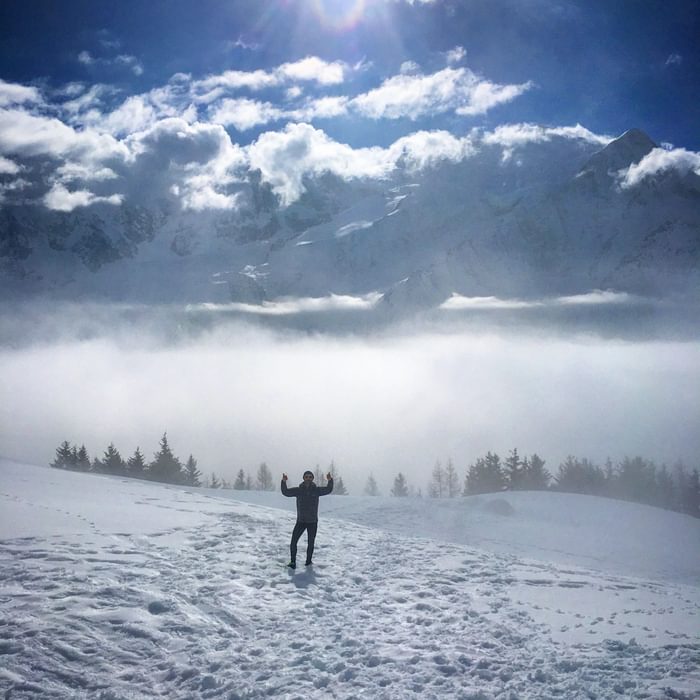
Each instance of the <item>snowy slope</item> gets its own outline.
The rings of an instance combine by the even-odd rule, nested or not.
[[[0,465],[0,657],[0,690],[9,698],[262,698],[700,698],[699,640],[700,586],[697,577],[700,522],[656,509],[640,508],[629,527],[610,527],[617,504],[573,497],[525,494],[482,497],[478,503],[421,501],[362,503],[373,499],[323,498],[314,568],[291,572],[283,566],[294,517],[280,494],[245,494],[251,501],[269,499],[282,510],[231,499],[240,494],[191,490],[94,475],[81,475],[2,461]],[[606,567],[653,531],[676,534],[666,545],[679,555],[669,560],[654,541],[646,541],[647,574],[640,577]],[[623,526],[632,512],[621,504],[616,522]],[[593,542],[598,558],[585,566]],[[423,522],[425,538],[414,537]],[[465,521],[472,533],[466,544]]]

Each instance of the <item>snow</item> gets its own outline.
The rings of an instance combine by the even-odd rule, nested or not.
[[[262,698],[700,698],[700,521],[659,509],[584,496],[548,493],[508,493],[454,500],[373,498],[329,496],[322,499],[314,567],[285,568],[295,500],[268,493],[190,489],[89,474],[78,474],[0,460],[0,694],[9,698]]]

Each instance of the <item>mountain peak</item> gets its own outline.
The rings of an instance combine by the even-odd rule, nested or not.
[[[600,151],[591,157],[587,164],[583,167],[583,172],[590,171],[606,174],[626,168],[633,164],[638,162],[657,146],[646,133],[639,129],[630,129],[609,143]]]

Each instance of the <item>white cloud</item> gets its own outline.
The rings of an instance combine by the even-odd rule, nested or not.
[[[682,57],[678,52],[670,54],[665,63],[666,66],[681,65],[683,61]]]
[[[41,95],[38,89],[34,87],[29,87],[14,83],[9,83],[0,79],[0,107],[6,107],[14,105],[18,105],[28,103],[38,103],[42,101]]]
[[[469,137],[458,138],[445,131],[421,131],[399,139],[389,147],[391,160],[395,163],[401,160],[409,169],[418,170],[431,166],[442,160],[460,161],[474,154],[475,150],[472,141]]]
[[[628,188],[636,186],[644,179],[669,170],[675,170],[681,174],[685,174],[691,171],[700,175],[700,153],[680,148],[669,150],[662,148],[655,148],[637,163],[618,172],[618,177],[621,188]]]
[[[0,156],[0,174],[5,175],[9,174],[10,175],[17,174],[20,170],[20,166],[13,161],[4,157]]]
[[[380,148],[364,148],[356,149],[332,140],[323,132],[307,124],[288,124],[282,132],[266,132],[247,148],[250,167],[261,171],[264,179],[271,184],[273,189],[285,205],[295,201],[304,191],[302,182],[304,175],[331,172],[343,178],[377,178],[386,176],[393,166],[388,151]]]
[[[236,99],[224,99],[214,107],[210,109],[210,121],[227,126],[234,126],[237,130],[242,131],[283,118],[285,112],[268,102],[263,102],[242,98]]]
[[[471,90],[469,91],[467,103],[459,107],[455,110],[457,114],[471,116],[485,113],[497,105],[510,102],[521,95],[533,86],[532,82],[516,85],[498,85],[488,81],[474,79]]]
[[[512,310],[537,307],[543,305],[539,302],[527,301],[515,299],[502,299],[494,296],[482,297],[466,297],[453,292],[451,297],[441,304],[439,308],[450,311],[473,310]]]
[[[510,310],[564,306],[590,306],[616,304],[629,304],[637,301],[635,297],[627,293],[610,290],[593,290],[593,291],[576,295],[536,300],[504,299],[492,296],[484,297],[466,297],[455,293],[440,305],[441,309],[450,311],[473,310]]]
[[[510,149],[530,143],[538,143],[550,141],[554,137],[559,137],[571,139],[579,139],[596,144],[605,145],[611,141],[611,137],[598,135],[579,125],[571,127],[547,127],[526,123],[518,123],[499,126],[492,131],[484,133],[482,139],[484,144],[501,146],[506,149]]]
[[[89,52],[84,50],[80,52],[77,58],[79,62],[85,65],[91,65],[95,63],[95,60]]]
[[[121,204],[123,197],[117,194],[106,197],[97,196],[90,192],[85,190],[69,191],[60,183],[56,183],[48,193],[44,196],[43,200],[46,207],[53,210],[65,212],[73,211],[75,208],[88,206],[97,203],[106,203],[114,205]]]
[[[317,57],[310,56],[293,63],[286,63],[278,67],[275,72],[279,76],[284,79],[294,81],[308,81],[315,82],[321,85],[335,85],[343,82],[347,65],[340,61],[327,62]]]
[[[111,136],[88,129],[77,131],[58,119],[32,115],[20,110],[0,110],[0,152],[30,156],[44,155],[52,157],[60,157],[72,155],[82,161],[95,162],[111,158],[124,159],[128,154],[127,149]]]
[[[332,311],[355,310],[368,310],[374,307],[383,295],[377,292],[373,292],[362,296],[339,295],[331,294],[325,297],[282,298],[272,301],[265,301],[261,304],[232,303],[223,305],[219,304],[211,304],[189,305],[186,310],[191,311],[201,309],[211,311],[238,311],[255,315],[268,316],[275,316],[292,315],[302,313],[316,313]]]
[[[115,63],[129,67],[135,75],[139,76],[143,74],[143,67],[136,57],[129,55],[120,55],[115,58]]]
[[[472,115],[484,113],[498,104],[510,101],[530,88],[532,83],[517,85],[499,85],[480,79],[472,72],[465,68],[447,68],[430,75],[400,75],[387,79],[381,86],[353,99],[351,104],[360,114],[374,119],[387,118],[393,119],[405,117],[415,120],[421,117],[449,111]]]
[[[416,73],[420,71],[420,66],[414,61],[410,60],[402,63],[400,67],[400,74],[412,74]]]
[[[118,176],[111,168],[103,167],[90,167],[81,163],[67,162],[56,169],[55,174],[61,183],[66,183],[78,180],[82,180],[103,181],[117,178]]]
[[[467,53],[465,49],[461,46],[457,46],[451,50],[446,53],[446,57],[448,64],[452,65],[461,62],[466,57]]]

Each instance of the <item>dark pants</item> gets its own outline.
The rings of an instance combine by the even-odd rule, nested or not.
[[[293,530],[290,547],[290,554],[292,563],[296,561],[297,549],[297,543],[305,529],[307,532],[308,542],[306,559],[311,562],[314,549],[314,544],[317,531],[318,523],[316,522],[311,523],[297,522]]]

